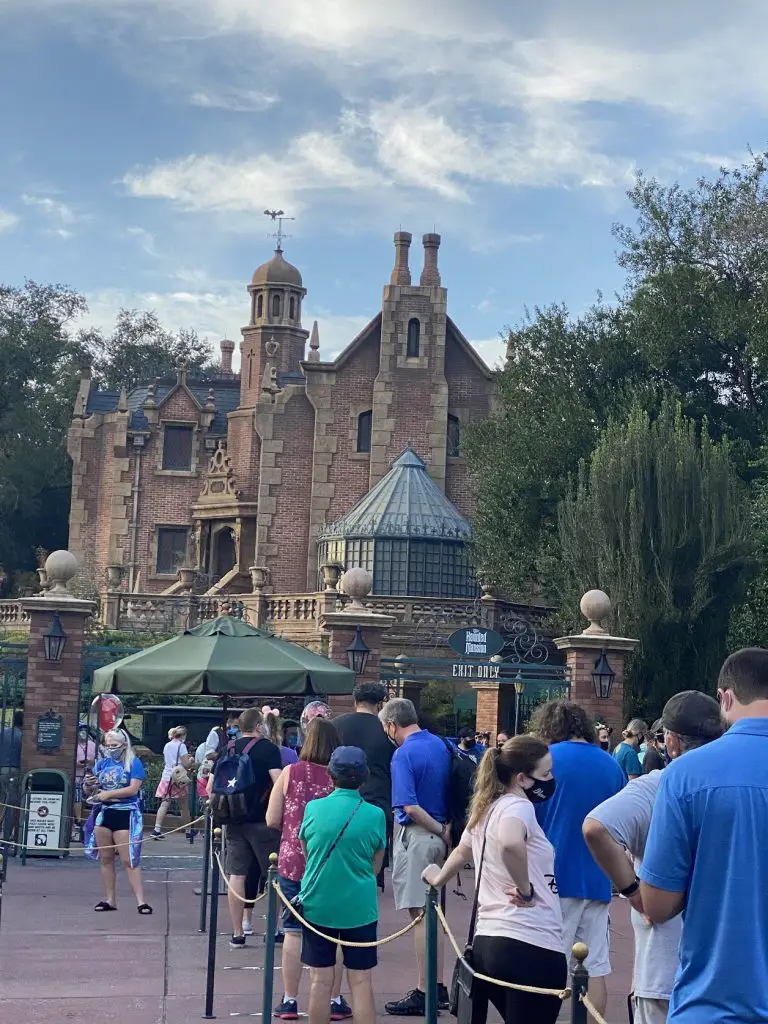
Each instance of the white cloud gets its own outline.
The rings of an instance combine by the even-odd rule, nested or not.
[[[20,222],[20,217],[12,212],[0,208],[0,233],[9,232],[13,230]]]
[[[488,366],[493,369],[502,368],[506,354],[506,340],[499,337],[491,339],[474,340],[470,342],[477,351]]]
[[[125,233],[131,238],[136,239],[142,251],[154,258],[158,258],[159,254],[156,247],[154,234],[141,227],[128,227]]]
[[[277,96],[260,91],[248,89],[232,88],[228,89],[195,91],[189,98],[191,105],[208,109],[222,109],[237,112],[261,112],[266,110],[277,102]]]
[[[53,199],[49,196],[24,194],[20,197],[25,205],[38,208],[44,215],[52,220],[61,224],[73,224],[79,219],[72,208],[66,204]]]

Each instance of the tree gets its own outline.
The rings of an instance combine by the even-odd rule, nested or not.
[[[154,311],[141,311],[121,309],[117,316],[115,330],[107,336],[99,329],[82,330],[79,335],[79,343],[93,356],[93,378],[97,386],[116,389],[124,387],[129,391],[141,382],[171,375],[182,362],[190,372],[211,372],[214,368],[211,350],[207,341],[200,339],[194,330],[182,329],[175,334],[164,329]]]
[[[666,394],[655,420],[637,405],[625,423],[612,425],[604,430],[589,460],[580,462],[578,477],[558,508],[559,559],[553,565],[552,582],[563,607],[576,619],[579,598],[586,590],[597,586],[611,595],[614,612],[613,630],[619,635],[637,637],[642,642],[629,664],[627,705],[633,712],[654,715],[671,694],[686,687],[711,690],[726,652],[728,627],[732,609],[741,601],[755,567],[755,544],[745,485],[734,470],[726,440],[718,444],[710,439],[705,421],[698,432],[696,422],[684,416],[679,401]]]
[[[21,288],[0,285],[0,563],[8,574],[25,564],[34,566],[33,550],[36,544],[49,544],[52,537],[39,534],[38,529],[45,523],[57,541],[62,531],[49,519],[54,506],[66,521],[70,467],[63,441],[71,416],[83,351],[67,328],[86,308],[81,296],[62,285],[39,285],[30,281]]]

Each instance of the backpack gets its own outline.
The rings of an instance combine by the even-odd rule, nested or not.
[[[225,754],[218,758],[214,765],[212,790],[210,798],[210,808],[215,821],[219,824],[236,824],[246,821],[251,811],[256,780],[253,764],[249,754],[254,745],[258,742],[258,738],[254,738],[244,748],[240,754],[236,753],[234,742],[230,743]]]
[[[458,845],[466,825],[469,805],[473,791],[477,765],[467,757],[462,757],[453,745],[443,738],[445,744],[451,756],[451,761],[448,786],[449,819],[451,823],[451,841],[453,848]]]

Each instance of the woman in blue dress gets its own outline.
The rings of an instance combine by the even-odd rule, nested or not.
[[[88,857],[99,860],[106,898],[94,907],[95,912],[116,911],[116,855],[119,855],[137,903],[138,914],[152,914],[152,908],[145,902],[140,867],[143,821],[140,805],[140,791],[145,775],[143,764],[134,754],[127,735],[121,730],[106,732],[102,752],[103,756],[94,765],[93,774],[86,778],[86,788],[92,792],[89,802],[93,808],[86,830],[85,850]]]

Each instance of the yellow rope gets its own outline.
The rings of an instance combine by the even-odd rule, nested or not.
[[[29,849],[38,849],[47,853],[60,852],[72,854],[80,853],[84,855],[86,851],[84,850],[73,849],[72,847],[60,848],[46,846],[37,848],[33,847]],[[205,815],[202,815],[188,823],[163,832],[162,836],[169,835],[184,830],[188,830],[194,825],[204,820]],[[25,844],[9,840],[0,840],[0,846],[12,846],[22,848]],[[103,848],[110,849],[116,849],[131,846],[131,841],[124,843],[115,843]]]
[[[221,876],[228,890],[236,899],[245,904],[254,904],[264,898],[266,894],[266,890],[259,896],[254,899],[246,899],[234,890],[227,877],[222,864],[218,853],[212,850],[212,854],[215,858],[218,864]]]
[[[462,960],[475,978],[486,983],[518,991],[534,994],[539,994],[558,998],[562,1001],[568,998],[571,994],[570,989],[556,990],[520,985],[493,978],[477,972],[468,964],[449,926],[441,907],[437,905],[437,915],[448,938],[458,958]]]
[[[342,940],[331,936],[319,930],[303,918],[296,910],[282,892],[278,883],[272,883],[280,899],[300,924],[313,933],[338,946],[354,948],[372,948],[384,945],[403,936],[413,929],[425,917],[423,912],[405,927],[392,935],[370,942],[354,942]]]
[[[583,992],[580,996],[581,1002],[585,1005],[586,1009],[598,1024],[607,1024],[606,1020],[597,1010],[587,994]]]

